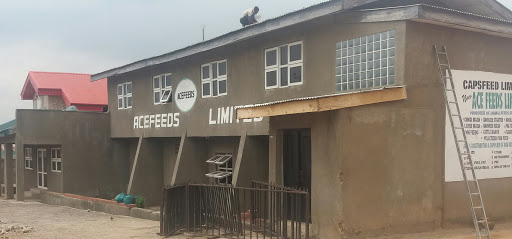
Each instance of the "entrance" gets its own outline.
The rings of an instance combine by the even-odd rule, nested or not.
[[[283,140],[283,179],[284,186],[289,187],[307,190],[311,191],[311,136],[310,129],[299,129],[295,130],[285,130]]]
[[[38,184],[38,188],[47,189],[47,173],[45,169],[45,165],[46,149],[38,149],[37,152],[37,170]]]
[[[284,186],[294,188],[311,192],[311,129],[295,129],[293,130],[285,130],[283,133],[283,182]],[[300,211],[304,214],[306,206],[304,201],[302,201],[300,206],[303,210]],[[293,209],[288,207],[289,217],[291,217],[290,213]],[[294,204],[288,202],[289,207]],[[307,205],[311,210],[311,204]],[[305,215],[301,215],[303,219]]]

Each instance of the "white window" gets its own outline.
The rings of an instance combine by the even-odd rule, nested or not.
[[[224,154],[217,154],[213,157],[207,160],[206,163],[213,164],[216,166],[216,171],[206,174],[205,174],[207,177],[216,179],[218,184],[231,184],[232,182],[232,176],[233,172],[232,163],[232,154],[228,154],[222,153]]]
[[[265,50],[265,88],[268,89],[297,85],[301,85],[303,82],[303,51],[302,42],[297,42],[288,44]]]
[[[52,148],[51,151],[51,164],[52,172],[61,172],[62,170],[62,164],[61,153],[61,149],[59,148]]]
[[[126,82],[128,83],[119,84],[117,87],[118,105],[118,109],[125,109],[132,108],[132,83],[130,82]]]
[[[25,168],[28,169],[33,169],[32,158],[32,148],[25,148]]]
[[[202,97],[204,98],[211,97],[215,97],[225,95],[227,95],[227,60],[223,60],[221,61],[213,62],[201,66],[202,91]]]
[[[171,84],[172,82],[171,74],[161,74],[163,75],[154,76],[153,79],[153,97],[154,103],[155,105],[159,104],[168,103],[172,98],[172,88]]]
[[[348,40],[337,43],[336,50],[336,91],[342,92],[386,86],[395,84],[395,31],[392,30]]]

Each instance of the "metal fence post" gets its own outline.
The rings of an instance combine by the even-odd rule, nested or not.
[[[166,204],[166,194],[165,187],[163,187],[162,190],[162,203],[160,209],[160,235],[163,236],[164,234],[164,208]]]
[[[306,233],[305,237],[308,239],[309,239],[309,232],[310,214],[310,195],[311,195],[309,191],[306,194],[306,206],[305,204],[306,210],[306,218],[305,222],[306,230],[305,234]]]
[[[185,218],[186,228],[187,232],[190,232],[190,216],[189,199],[189,186],[188,183],[185,187]]]

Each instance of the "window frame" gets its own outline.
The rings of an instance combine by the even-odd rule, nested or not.
[[[298,41],[289,43],[266,49],[265,49],[264,53],[265,65],[264,63],[265,71],[265,89],[285,88],[287,87],[301,85],[304,83],[304,47],[303,41]],[[291,77],[291,73],[290,69],[301,66],[301,78],[300,82],[296,82],[292,83],[290,81]],[[291,61],[291,47],[296,45],[300,45],[301,54],[300,55],[300,60]],[[267,53],[272,51],[276,51],[276,65],[267,66]],[[276,70],[276,85],[272,86],[268,86],[267,75],[268,72],[272,72]],[[287,68],[287,85],[281,85],[281,69]],[[287,51],[286,55],[287,63],[285,64],[281,64],[281,48],[286,47]]]
[[[233,154],[227,153],[217,153],[205,162],[209,164],[215,165],[215,171],[205,174],[206,177],[214,179],[219,184],[232,185],[233,173],[234,172],[233,167]]]
[[[162,101],[163,93],[168,90],[170,90],[172,95],[172,73],[167,73],[158,75],[152,77],[152,93],[153,91],[152,97],[154,105],[166,104],[170,102],[165,102],[165,103]],[[158,102],[155,102],[155,94],[159,92],[160,96]],[[158,78],[159,86],[157,89],[155,86],[155,79]],[[171,77],[171,81],[168,86],[167,84],[167,76]],[[165,87],[162,86],[165,85]]]
[[[280,60],[279,56],[280,56],[279,52],[280,46],[271,48],[265,50],[265,57],[264,55],[265,63],[265,89],[270,89],[279,88],[280,83],[279,70],[279,60]],[[272,71],[276,71],[276,85],[274,86],[267,86],[267,73]],[[272,51],[276,51],[276,64],[271,66],[267,66],[267,52],[271,52]]]
[[[33,170],[33,152],[32,148],[25,148],[24,153],[25,153],[24,157],[25,161],[25,169]],[[27,161],[30,166],[31,167],[27,167]],[[26,153],[28,152],[30,151],[30,153]],[[27,156],[28,155],[30,156]]]
[[[211,62],[201,65],[200,69],[201,81],[201,97],[204,98],[210,98],[224,96],[228,94],[228,63],[227,59]],[[219,67],[221,63],[225,63],[226,65],[225,75],[220,76],[219,73]],[[221,81],[225,81],[226,83],[226,91],[223,93],[219,93],[219,86]],[[209,84],[209,95],[204,95],[204,84]],[[204,78],[204,75],[203,68],[207,66],[208,66],[208,70],[209,74],[207,78]],[[216,67],[217,77],[213,79],[213,66],[215,63]],[[214,95],[214,82],[217,86],[216,91],[216,95]]]
[[[62,153],[61,148],[51,148],[51,171],[54,172],[62,172]],[[60,169],[56,166],[60,163]],[[54,158],[54,151],[57,152],[58,152],[58,154],[56,153]],[[55,169],[54,167],[55,164]],[[60,157],[57,157],[58,156]]]
[[[133,87],[132,82],[126,82],[124,83],[118,84],[116,89],[117,99],[118,110],[127,109],[131,109],[133,105]],[[130,98],[131,102],[130,106],[127,106],[126,103],[128,98]],[[131,88],[131,92],[129,93],[126,92],[128,87],[129,84]],[[121,87],[121,94],[119,94],[119,87]],[[121,99],[122,105],[120,106],[119,102]]]

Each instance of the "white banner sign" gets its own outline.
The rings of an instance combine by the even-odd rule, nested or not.
[[[482,179],[512,177],[512,79],[512,75],[485,72],[452,70],[452,72],[462,118],[477,178]],[[447,112],[445,134],[445,182],[463,181],[462,172],[458,157],[452,129]],[[456,128],[460,125],[457,117],[453,117]],[[452,114],[456,113],[454,104],[451,104]],[[471,172],[466,169],[466,175],[471,179]],[[464,164],[468,165],[468,160],[465,156]],[[462,139],[462,134],[458,133],[459,139]],[[465,149],[460,142],[461,150]],[[453,97],[448,99],[453,102]],[[453,95],[448,91],[449,96]]]

